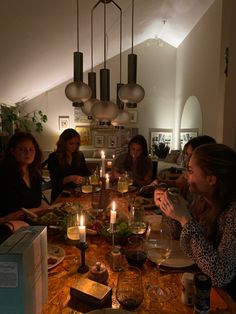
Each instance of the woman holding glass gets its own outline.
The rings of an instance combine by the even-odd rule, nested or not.
[[[211,144],[209,145],[202,145],[195,149],[190,159],[188,166],[188,174],[187,178],[190,191],[198,196],[189,207],[184,199],[180,196],[172,197],[167,191],[162,195],[160,207],[164,214],[172,219],[176,220],[182,227],[180,238],[180,246],[187,255],[192,258],[201,270],[203,272],[210,277],[214,286],[225,287],[236,301],[236,207],[236,152],[225,145],[221,144]]]
[[[152,179],[152,162],[148,155],[147,143],[145,138],[141,135],[135,135],[130,141],[128,145],[128,152],[120,155],[117,157],[112,166],[111,179],[117,181],[120,177],[126,173],[131,173],[133,178],[133,184],[138,187],[146,185],[150,183]]]
[[[56,151],[50,154],[48,160],[48,167],[52,184],[51,201],[54,201],[58,195],[62,192],[63,189],[70,188],[74,188],[78,185],[82,184],[85,176],[89,176],[90,172],[87,167],[83,153],[79,151],[80,141],[80,137],[79,133],[75,130],[70,128],[63,131],[58,140],[57,145]]]

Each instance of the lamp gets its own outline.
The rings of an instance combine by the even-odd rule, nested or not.
[[[85,102],[91,97],[92,93],[91,89],[90,88],[87,84],[83,83],[83,55],[79,50],[79,0],[76,0],[77,8],[77,50],[74,54],[74,81],[68,84],[65,89],[65,93],[67,98],[73,102],[73,106],[77,107],[81,107],[83,104],[83,102]]]
[[[114,3],[114,1],[112,0],[99,0],[95,8],[99,3],[103,2],[104,6],[104,68],[100,70],[100,101],[96,101],[93,105],[91,109],[91,112],[94,119],[98,121],[100,125],[110,125],[112,120],[118,115],[118,106],[114,103],[110,101],[110,70],[106,68],[106,7],[107,3],[111,2]]]
[[[120,100],[126,103],[127,107],[136,107],[138,102],[139,102],[144,98],[145,92],[143,88],[143,87],[136,83],[137,71],[137,55],[133,53],[133,39],[134,17],[134,0],[132,0],[132,39],[131,50],[131,54],[128,55],[128,84],[123,85],[119,90],[118,97],[119,95]]]

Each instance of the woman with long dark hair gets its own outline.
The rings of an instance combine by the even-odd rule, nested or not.
[[[18,214],[22,214],[21,209],[23,207],[29,209],[40,209],[45,207],[45,205],[41,204],[42,189],[41,166],[42,154],[38,144],[32,134],[25,132],[17,132],[10,138],[4,158],[0,166],[0,216],[4,216],[11,213],[16,213],[16,219]]]
[[[54,201],[59,194],[66,188],[73,188],[83,183],[84,177],[89,175],[90,173],[87,167],[83,153],[79,151],[80,141],[80,135],[75,129],[70,128],[63,131],[59,138],[55,152],[50,154],[48,160],[48,167],[51,179],[52,187],[51,197],[51,201]]]
[[[111,174],[113,180],[118,180],[119,176],[127,171],[132,172],[133,178],[133,185],[140,187],[149,184],[152,180],[152,162],[148,155],[147,143],[145,138],[141,135],[135,135],[130,141],[128,145],[128,152],[118,156],[113,165],[112,170],[112,176]]]
[[[201,270],[211,278],[214,286],[225,287],[236,301],[236,198],[236,152],[225,145],[221,144],[210,144],[200,146],[194,150],[188,164],[188,183],[191,192],[198,195],[198,198],[193,202],[189,208],[184,200],[179,196],[174,198],[167,192],[162,196],[160,207],[164,214],[180,223],[182,229],[180,237],[180,244],[185,253],[192,258]]]

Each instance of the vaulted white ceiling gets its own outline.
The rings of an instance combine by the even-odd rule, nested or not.
[[[25,99],[30,99],[73,77],[73,52],[77,50],[76,0],[0,0],[0,103],[12,104]],[[215,0],[135,0],[134,13],[134,46],[150,38],[159,38],[176,47],[180,44]],[[91,9],[99,0],[80,0],[79,29],[79,51],[83,52],[84,58],[84,71],[91,67]],[[107,59],[119,53],[119,10],[111,1],[107,6]],[[103,50],[103,6],[101,2],[94,11],[94,65],[101,63],[104,57]],[[123,18],[123,33],[122,40],[123,50],[129,49],[131,45],[131,0],[112,0],[122,8]]]

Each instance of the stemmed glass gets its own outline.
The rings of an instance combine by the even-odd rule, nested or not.
[[[117,185],[117,191],[121,193],[122,196],[124,196],[124,193],[128,192],[128,181],[125,174],[123,174],[119,177]]]
[[[151,224],[149,225],[146,237],[146,244],[147,258],[151,261],[157,264],[159,283],[156,285],[151,285],[149,289],[149,294],[151,298],[160,302],[164,302],[170,298],[171,296],[170,290],[166,287],[161,286],[160,281],[160,266],[170,255],[172,248],[172,240],[170,231],[168,225],[160,224]]]
[[[144,208],[142,207],[131,206],[129,217],[129,222],[128,220],[129,227],[132,233],[138,235],[140,235],[146,232],[146,223],[144,220]]]

